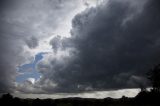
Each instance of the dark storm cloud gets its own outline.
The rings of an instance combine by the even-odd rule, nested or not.
[[[130,88],[139,87],[140,85],[147,86],[147,81],[145,78],[145,74],[150,68],[156,64],[160,63],[160,19],[160,13],[159,15],[160,8],[160,4],[159,0],[144,0],[140,1],[120,0],[110,0],[108,3],[89,9],[75,16],[72,22],[71,38],[65,38],[63,42],[65,47],[75,49],[70,53],[71,57],[68,60],[62,57],[63,63],[53,60],[48,63],[42,62],[39,65],[39,70],[43,69],[47,70],[43,77],[51,80],[58,85],[52,89],[52,92],[72,92],[92,90],[104,90],[111,89]]]
[[[15,91],[15,78],[17,74],[16,71],[17,66],[23,64],[27,61],[28,61],[30,57],[34,54],[30,54],[30,52],[23,48],[27,46],[30,47],[27,49],[33,49],[38,46],[38,43],[40,39],[51,36],[50,34],[54,32],[54,29],[56,29],[58,25],[64,17],[67,14],[77,6],[73,5],[72,6],[72,2],[74,5],[74,0],[67,0],[69,1],[63,0],[1,0],[0,3],[0,56],[0,93]]]

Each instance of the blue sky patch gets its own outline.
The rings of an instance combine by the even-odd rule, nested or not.
[[[16,82],[20,82],[19,83],[23,82],[29,78],[35,78],[35,80],[39,79],[41,75],[36,69],[36,65],[39,61],[43,59],[43,55],[47,53],[45,52],[41,52],[37,54],[36,54],[34,59],[35,60],[29,63],[25,64],[23,64],[23,65],[18,67],[18,72],[21,73],[20,75],[16,77]]]

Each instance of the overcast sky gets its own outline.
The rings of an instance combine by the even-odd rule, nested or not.
[[[134,96],[138,92],[137,88],[141,86],[149,87],[150,84],[146,78],[147,71],[160,62],[160,1],[158,0],[80,0],[1,0],[0,5],[0,66],[0,93],[5,93],[9,92],[21,97],[38,97],[39,94],[43,97],[53,97],[49,94],[55,94],[54,98],[75,96],[84,97],[95,97],[102,98],[107,96],[114,97],[119,97],[123,95],[130,96]]]

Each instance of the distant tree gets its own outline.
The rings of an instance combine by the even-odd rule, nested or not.
[[[147,73],[148,78],[150,81],[154,90],[160,91],[160,64],[156,66]]]
[[[2,99],[10,100],[13,99],[13,96],[9,93],[5,94],[2,96]]]
[[[144,91],[146,91],[146,88],[144,84],[140,83],[139,84],[139,85],[141,92]]]

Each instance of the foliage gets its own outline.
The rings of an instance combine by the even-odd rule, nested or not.
[[[150,81],[154,90],[158,90],[159,92],[160,88],[160,64],[156,66],[148,72],[147,77],[148,75],[148,78]]]

